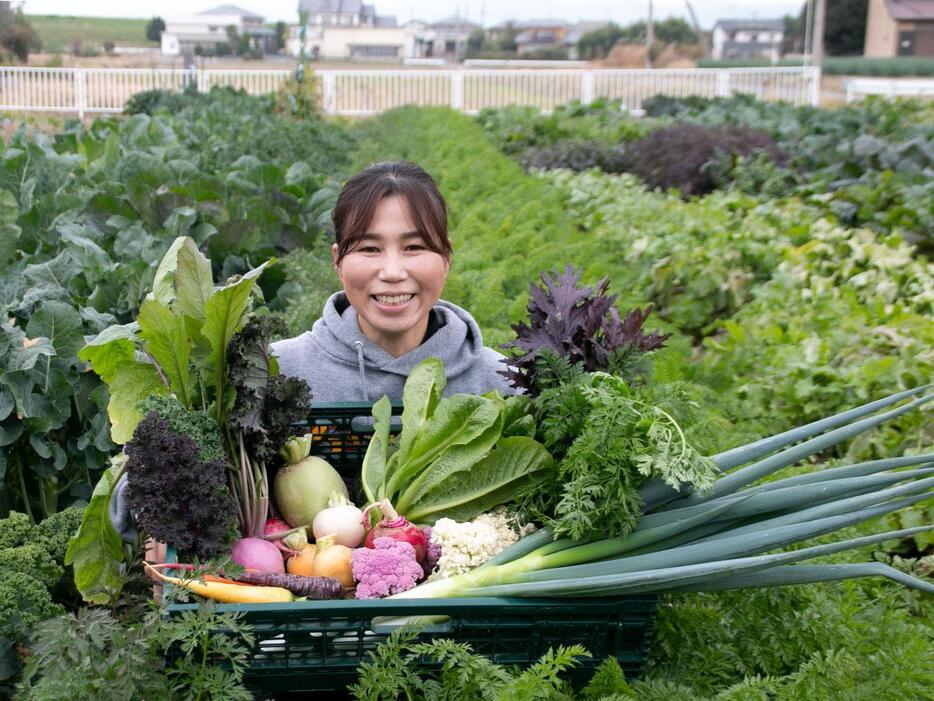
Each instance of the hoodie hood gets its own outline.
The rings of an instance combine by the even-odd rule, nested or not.
[[[410,372],[427,357],[435,357],[443,361],[450,391],[482,393],[494,389],[507,390],[505,383],[497,373],[506,367],[498,362],[502,356],[483,346],[481,331],[472,316],[459,306],[440,299],[432,308],[437,320],[436,330],[418,347],[399,357],[394,357],[364,335],[359,326],[356,310],[349,304],[344,292],[337,292],[327,300],[321,318],[313,324],[312,330],[296,338],[272,344],[283,374],[301,377],[311,385],[315,401],[374,401],[385,393],[392,399],[401,399],[401,389]],[[339,377],[341,381],[335,386],[331,383]]]
[[[312,337],[322,349],[336,360],[358,365],[361,351],[367,367],[406,378],[419,363],[429,357],[437,357],[444,363],[448,377],[455,377],[472,367],[483,348],[481,331],[473,318],[466,310],[440,299],[433,308],[441,326],[423,343],[411,351],[399,357],[393,357],[363,334],[360,328],[356,311],[348,302],[344,292],[338,292],[331,296],[326,303],[322,317],[313,326]]]

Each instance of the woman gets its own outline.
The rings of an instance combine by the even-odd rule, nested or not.
[[[404,161],[372,164],[351,178],[342,189],[333,213],[336,242],[332,246],[333,263],[345,289],[328,298],[322,316],[307,333],[271,344],[282,374],[302,378],[311,386],[314,402],[374,401],[387,394],[392,400],[401,400],[405,381],[412,369],[427,357],[438,357],[444,364],[447,383],[444,393],[484,393],[495,389],[505,394],[514,392],[500,373],[505,369],[501,354],[483,345],[480,329],[468,311],[440,299],[450,265],[451,245],[447,232],[446,202],[431,177],[419,166]],[[123,539],[133,543],[137,536],[136,526],[126,502],[126,476],[117,483],[110,506],[110,520]],[[160,562],[162,553],[150,552],[149,557]]]
[[[451,244],[447,233],[446,203],[433,180],[422,168],[410,162],[386,162],[370,165],[350,179],[341,191],[332,215],[336,241],[331,248],[334,265],[344,289],[328,298],[322,316],[308,333],[271,345],[283,374],[302,378],[310,385],[314,401],[374,401],[383,395],[400,401],[405,381],[412,369],[427,357],[437,357],[444,363],[447,382],[445,393],[482,393],[496,389],[506,394],[512,391],[500,373],[505,369],[500,354],[483,345],[481,332],[469,312],[440,298],[450,266]]]

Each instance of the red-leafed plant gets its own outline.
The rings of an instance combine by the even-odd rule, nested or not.
[[[644,332],[644,325],[652,311],[652,307],[631,310],[623,318],[615,307],[616,296],[607,294],[609,282],[605,277],[592,287],[582,285],[580,273],[569,264],[564,272],[541,273],[541,286],[530,284],[528,307],[528,323],[521,322],[512,326],[517,338],[503,347],[513,355],[505,361],[509,367],[503,374],[515,386],[536,397],[543,385],[548,383],[549,367],[555,359],[588,372],[605,370],[628,379],[639,373],[639,360],[644,354],[662,347],[670,334]]]

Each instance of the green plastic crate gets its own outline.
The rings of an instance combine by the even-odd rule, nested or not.
[[[446,616],[446,620],[426,626],[419,635],[424,640],[438,635],[471,645],[472,649],[502,664],[526,667],[538,660],[549,648],[580,643],[593,654],[571,672],[572,682],[586,681],[603,658],[615,656],[628,677],[640,674],[651,643],[657,605],[656,595],[640,595],[615,598],[555,599],[489,598],[312,601],[281,604],[221,605],[218,609],[242,611],[256,637],[247,683],[259,693],[300,692],[343,689],[356,680],[358,664],[389,635],[392,629],[377,619],[387,616]],[[352,486],[358,484],[358,473],[372,430],[369,403],[314,404],[305,428],[314,434],[312,453],[326,458]],[[168,605],[169,614],[195,608],[195,604]],[[394,405],[393,416],[401,415],[401,405]]]

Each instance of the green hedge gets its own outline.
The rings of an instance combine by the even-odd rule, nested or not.
[[[924,57],[873,58],[858,56],[852,57],[824,57],[822,64],[822,72],[827,75],[897,76],[934,76],[934,58]],[[726,59],[720,60],[702,59],[697,61],[697,67],[704,68],[768,67],[774,64],[767,59]],[[782,67],[803,66],[802,59],[780,59],[776,65]]]

